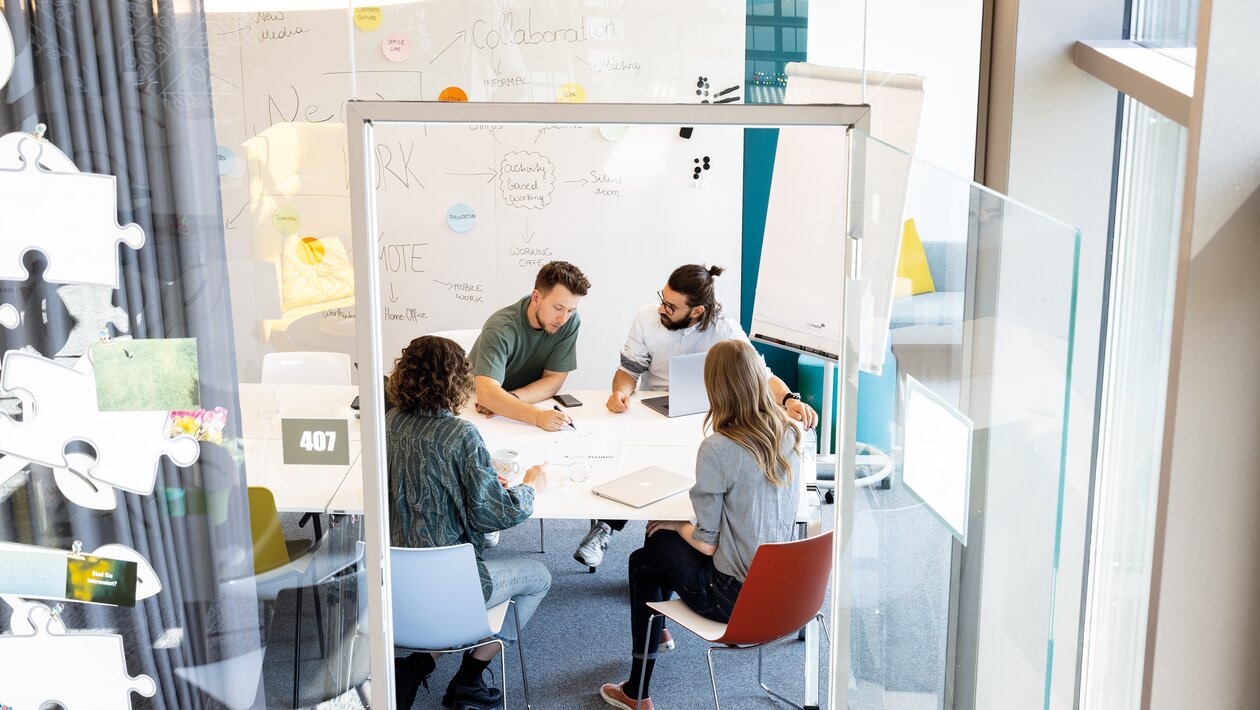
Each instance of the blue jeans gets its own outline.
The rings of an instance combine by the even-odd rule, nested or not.
[[[519,624],[523,628],[531,617],[550,588],[552,575],[540,561],[523,558],[514,558],[502,560],[485,560],[484,564],[489,574],[493,587],[491,596],[486,604],[487,608],[492,608],[510,599],[514,600],[516,613],[519,617]],[[509,613],[498,636],[509,642],[516,641],[516,624]]]
[[[673,530],[663,530],[647,538],[644,547],[632,553],[629,560],[629,586],[630,592],[632,657],[643,658],[644,641],[649,617],[654,613],[646,604],[669,599],[672,592],[676,593],[695,612],[707,618],[722,622],[728,622],[743,582],[716,569],[712,557],[699,552]],[[663,619],[657,618],[649,638],[647,658],[655,658]],[[626,688],[631,693],[636,689]]]

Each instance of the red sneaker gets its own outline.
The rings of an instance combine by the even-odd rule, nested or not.
[[[600,694],[606,703],[622,710],[653,710],[652,700],[648,698],[637,700],[629,697],[623,690],[621,684],[608,683],[601,686]]]

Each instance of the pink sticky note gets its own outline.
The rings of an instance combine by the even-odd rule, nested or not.
[[[412,50],[411,42],[409,38],[406,34],[399,32],[394,32],[387,35],[382,41],[381,48],[382,52],[387,59],[394,62],[400,62],[404,61],[410,57]]]

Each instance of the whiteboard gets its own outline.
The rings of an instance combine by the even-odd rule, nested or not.
[[[834,359],[839,352],[843,328],[839,316],[843,279],[843,257],[846,228],[861,236],[859,263],[861,290],[859,334],[859,368],[879,375],[885,356],[910,159],[916,142],[923,95],[922,77],[794,63],[789,65],[785,102],[796,104],[823,103],[871,104],[870,134],[907,152],[874,145],[849,157],[847,136],[841,131],[803,128],[780,130],[752,323],[752,337]]]
[[[242,1],[221,0],[207,4],[211,71],[239,368],[243,381],[257,379],[261,354],[274,348],[354,351],[354,302],[335,287],[294,298],[286,265],[299,264],[294,240],[318,239],[323,273],[350,276],[336,265],[352,259],[344,110],[350,98],[431,100],[462,94],[472,101],[685,102],[711,101],[719,90],[743,83],[746,3],[735,0],[701,0],[696,2],[571,0],[548,3],[432,0],[348,11],[344,3],[268,2],[268,12]],[[720,280],[719,295],[734,314],[739,309],[743,132],[699,130],[688,140],[663,129],[635,127],[614,141],[592,128],[472,131],[438,137],[432,128],[379,130],[375,148],[382,234],[377,236],[388,309],[413,308],[415,321],[387,319],[386,357],[391,360],[405,340],[431,330],[477,327],[489,312],[528,292],[537,264],[523,265],[511,248],[538,249],[579,264],[595,285],[582,307],[581,368],[598,363],[598,379],[570,386],[606,386],[635,308],[651,301],[672,268],[689,261],[721,264],[731,271]],[[502,157],[511,151],[540,153],[554,166],[557,183],[549,203],[537,210],[508,205],[495,192]],[[458,203],[477,209],[476,228],[450,243],[445,213]],[[434,277],[445,283],[481,285],[480,300],[457,300],[437,291]],[[592,170],[613,174],[620,197],[596,193]],[[712,165],[699,182],[691,179],[693,161],[708,156]]]
[[[412,146],[442,178],[430,181],[426,190],[401,189],[392,179],[382,179],[377,188],[383,350],[387,368],[411,339],[425,332],[478,327],[494,311],[530,293],[539,267],[553,258],[572,262],[584,271],[593,286],[580,305],[579,368],[565,386],[593,389],[608,387],[636,309],[653,301],[672,270],[683,263],[717,263],[733,270],[717,280],[718,300],[738,314],[742,179],[742,127],[703,127],[689,140],[680,139],[677,127],[633,125],[615,142],[592,126],[384,126],[376,128],[379,143]],[[475,214],[474,227],[459,233],[447,222],[454,206],[460,219]],[[711,167],[699,182],[693,179],[696,158],[709,157]]]

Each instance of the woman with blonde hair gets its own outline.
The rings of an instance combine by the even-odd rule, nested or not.
[[[700,446],[696,464],[696,482],[690,491],[696,521],[649,521],[645,545],[629,557],[632,662],[628,680],[621,684],[607,683],[599,691],[608,704],[626,710],[652,710],[649,685],[663,621],[658,618],[648,634],[649,602],[662,601],[676,593],[696,612],[715,621],[728,621],[758,545],[791,539],[802,487],[799,473],[801,432],[773,398],[761,360],[749,342],[728,339],[712,346],[705,360],[704,379],[710,403],[704,426],[713,430]],[[651,639],[646,656],[643,652],[644,637]]]

